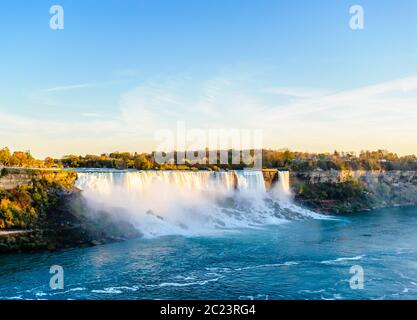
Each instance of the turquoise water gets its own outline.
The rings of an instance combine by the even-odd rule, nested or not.
[[[284,224],[256,229],[245,229],[214,237],[193,237],[171,236],[148,239],[140,239],[88,248],[51,253],[10,255],[0,257],[0,298],[5,299],[413,299],[417,298],[417,207],[380,210],[370,213],[363,213],[334,220],[314,220],[292,221]],[[61,265],[64,269],[65,286],[63,290],[53,290],[49,288],[49,268],[53,265]],[[348,281],[352,276],[349,271],[352,265],[360,265],[364,270],[364,290],[352,290]]]

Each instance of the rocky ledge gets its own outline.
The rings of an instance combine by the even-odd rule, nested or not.
[[[65,248],[89,246],[128,239],[140,236],[139,232],[126,221],[115,221],[115,217],[105,212],[91,212],[80,193],[74,186],[77,176],[76,172],[60,170],[20,169],[2,169],[0,180],[0,253],[43,250],[55,250]]]
[[[295,195],[295,200],[301,204],[321,212],[330,213],[350,213],[388,207],[417,205],[417,171],[340,171],[333,170],[329,171],[292,172],[290,179],[292,188]]]

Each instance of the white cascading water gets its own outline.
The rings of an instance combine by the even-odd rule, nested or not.
[[[244,171],[235,171],[236,176],[237,180],[237,187],[239,191],[248,193],[252,193],[260,195],[265,193],[266,191],[265,183],[263,175],[261,171],[242,170]]]
[[[76,186],[81,189],[91,208],[122,216],[130,222],[146,236],[154,236],[180,234],[185,235],[205,235],[237,228],[258,227],[262,225],[282,223],[290,216],[314,216],[315,214],[296,206],[290,201],[289,176],[288,172],[280,172],[278,182],[273,191],[267,193],[262,171],[245,171],[212,172],[206,171],[120,171],[98,172],[79,172]]]
[[[291,198],[292,198],[290,186],[290,180],[289,182],[290,175],[288,171],[279,171],[278,174],[278,181],[275,183],[273,191],[275,196],[280,200],[284,202],[291,202]]]

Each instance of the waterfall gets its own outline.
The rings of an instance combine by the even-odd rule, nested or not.
[[[281,188],[284,192],[289,194],[290,192],[290,183],[289,178],[290,176],[289,171],[280,171],[278,172],[279,176],[279,183],[281,187]]]
[[[288,171],[278,171],[278,180],[275,185],[273,189],[275,196],[279,199],[284,202],[291,202],[291,198],[290,180],[289,182],[290,175]]]
[[[138,194],[145,193],[156,187],[169,187],[175,189],[180,189],[189,192],[207,192],[212,193],[227,192],[234,191],[236,184],[235,172],[217,172],[199,171],[195,172],[187,171],[140,171],[132,172],[122,171],[120,172],[102,172],[80,173],[76,185],[80,190],[92,191],[110,194],[116,190],[113,189],[122,188],[127,194]]]
[[[190,235],[211,234],[215,232],[239,228],[246,228],[269,224],[281,223],[288,218],[288,210],[292,210],[291,216],[304,215],[304,211],[288,202],[290,198],[289,179],[289,172],[280,172],[277,185],[272,192],[267,192],[262,171],[251,170],[210,172],[206,171],[101,171],[94,170],[79,172],[76,186],[80,189],[92,212],[104,211],[124,218],[133,224],[146,236],[154,236],[175,234]]]
[[[156,185],[160,185],[169,186],[173,188],[179,188],[189,191],[199,191],[219,193],[224,192],[230,192],[236,189],[240,191],[251,192],[261,194],[266,192],[264,179],[261,171],[255,171],[245,170],[243,171],[213,172],[205,171],[148,171],[126,172],[96,172],[78,173],[79,177],[76,186],[82,190],[94,190],[100,193],[111,193],[114,188],[121,187],[130,193],[145,192]]]
[[[258,171],[244,170],[242,171],[237,171],[235,172],[237,177],[237,186],[238,190],[248,192],[254,192],[259,194],[265,193],[266,191],[264,178],[262,172],[263,171]]]

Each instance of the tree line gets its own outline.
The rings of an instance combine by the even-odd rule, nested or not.
[[[315,153],[297,152],[286,149],[278,150],[265,150],[262,153],[263,168],[277,168],[295,171],[330,170],[410,170],[417,170],[417,159],[416,155],[400,156],[387,150],[367,151],[362,151],[358,154],[351,152]],[[29,151],[16,151],[12,153],[6,146],[0,150],[0,165],[8,167],[64,168],[103,168],[149,170],[236,170],[245,168],[243,164],[238,165],[228,164],[191,164],[185,160],[185,164],[177,165],[177,154],[174,152],[174,157],[169,163],[161,165],[155,162],[152,153],[113,152],[108,154],[94,155],[67,155],[58,160],[48,157],[43,160],[35,159]],[[229,150],[229,160],[231,157],[231,150]]]
[[[3,147],[5,148],[0,149],[0,165],[8,167],[27,167],[46,168],[59,167],[59,161],[53,159],[49,157],[45,158],[44,160],[40,160],[36,159],[31,155],[30,151],[16,151],[12,153],[11,152],[8,147]]]

